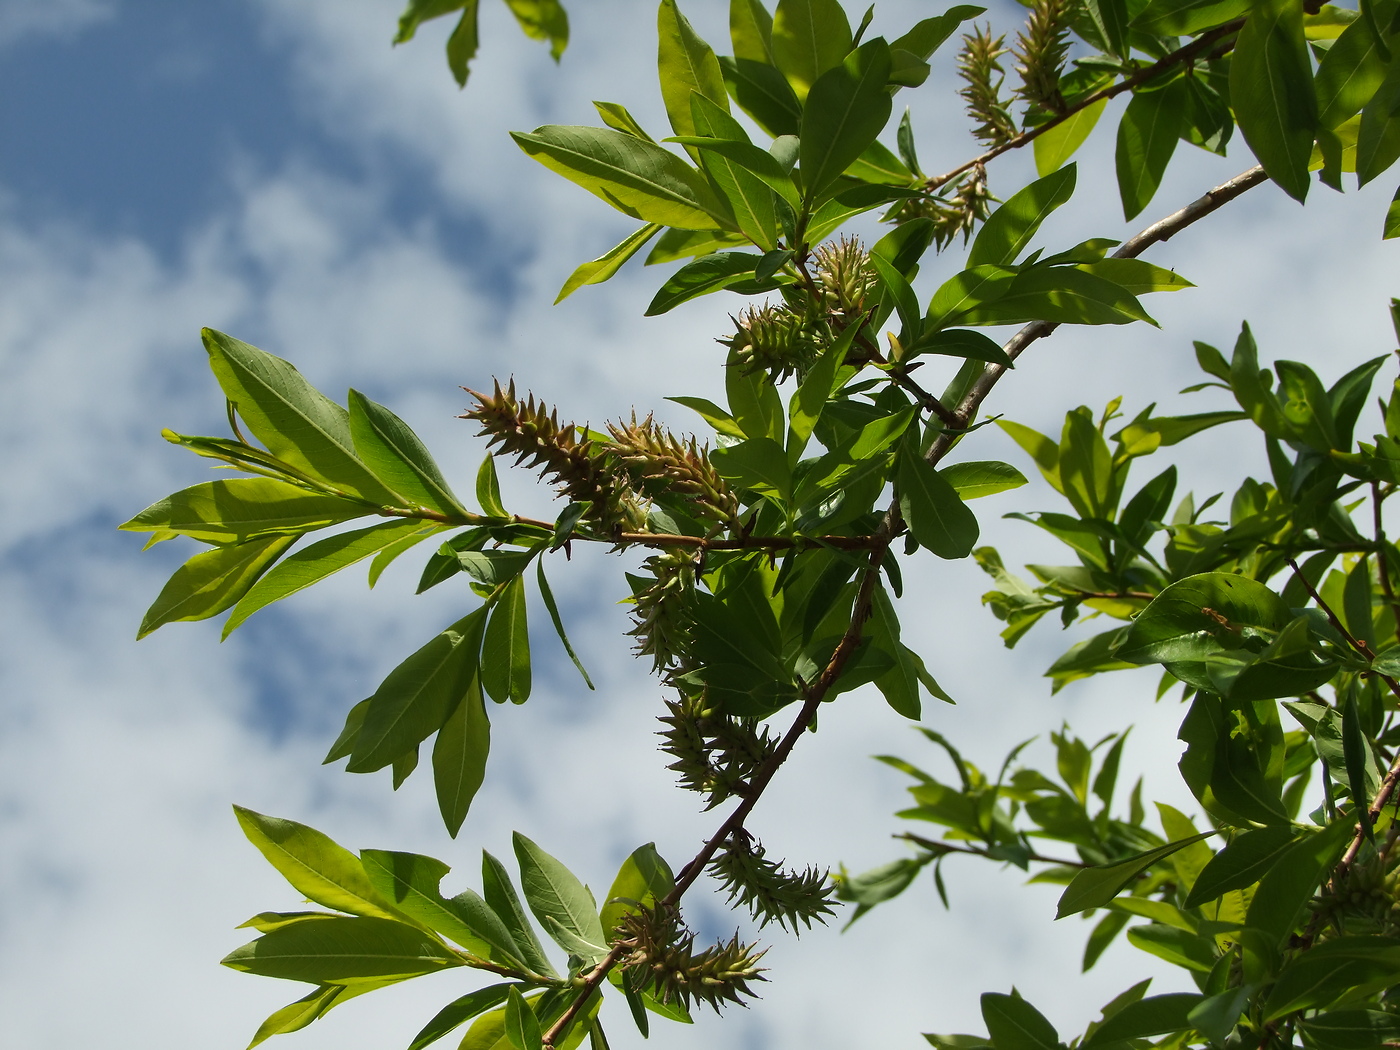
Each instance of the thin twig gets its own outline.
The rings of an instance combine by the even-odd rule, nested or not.
[[[1022,147],[1076,114],[1101,101],[1109,99],[1155,78],[1178,64],[1191,61],[1242,27],[1246,19],[1238,18],[1207,33],[1128,78],[1086,96],[1050,121],[1026,131],[941,175],[927,180],[924,187],[930,192],[938,189],[958,176],[1011,150]]]

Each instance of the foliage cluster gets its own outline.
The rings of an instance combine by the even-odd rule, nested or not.
[[[544,564],[583,542],[636,553],[618,589],[634,603],[633,644],[666,689],[661,747],[683,787],[728,810],[711,839],[677,872],[649,845],[633,852],[599,903],[577,875],[522,834],[513,843],[519,878],[485,852],[480,889],[445,895],[446,864],[410,853],[346,849],[297,822],[237,811],[245,833],[296,890],[325,911],[263,912],[247,922],[260,936],[224,959],[234,969],[313,984],[311,993],[266,1020],[253,1042],[303,1027],[352,996],[448,967],[482,970],[495,981],[446,1005],[410,1043],[417,1050],[463,1027],[464,1050],[605,1047],[603,993],[623,1001],[638,1028],[743,1001],[765,977],[759,948],[734,938],[702,946],[683,920],[682,897],[708,874],[756,921],[797,932],[847,904],[851,921],[902,893],[920,872],[965,855],[1016,866],[1064,888],[1059,914],[1095,913],[1085,968],[1118,936],[1181,968],[1198,990],[1147,996],[1147,981],[1127,989],[1070,1045],[1097,1050],[1145,1047],[1367,1047],[1400,1043],[1400,828],[1391,805],[1400,776],[1400,551],[1385,533],[1383,505],[1400,487],[1400,383],[1380,404],[1382,431],[1366,442],[1355,433],[1386,357],[1363,362],[1330,385],[1294,360],[1263,369],[1247,325],[1230,355],[1196,343],[1205,389],[1229,395],[1228,406],[1183,417],[1072,408],[1059,440],[996,418],[1067,505],[1020,516],[1067,546],[1069,565],[1032,565],[1028,582],[980,541],[972,500],[1026,483],[1015,465],[973,458],[982,403],[1020,354],[1061,325],[1154,324],[1140,297],[1190,285],[1138,256],[1267,180],[1303,201],[1312,177],[1339,191],[1346,172],[1365,184],[1400,158],[1400,2],[1365,0],[1358,11],[1301,0],[1034,0],[1013,45],[963,5],[889,36],[873,35],[873,9],[854,27],[836,0],[731,0],[731,56],[718,56],[670,0],[659,3],[657,68],[672,135],[659,142],[619,103],[596,103],[602,127],[548,126],[513,136],[523,152],[640,223],[614,250],[577,268],[560,295],[606,280],[649,243],[648,263],[676,263],[646,313],[722,290],[752,298],[720,340],[727,405],[681,395],[707,435],[673,434],[648,414],[592,430],[499,382],[464,413],[488,443],[470,508],[401,418],[353,389],[342,407],[285,361],[216,331],[203,338],[227,405],[232,437],[164,436],[247,476],[197,483],[143,510],[123,528],[207,544],[173,575],[140,629],[229,612],[225,634],[264,607],[367,559],[371,586],[392,560],[427,542],[420,589],[461,582],[479,600],[352,707],[326,761],[404,781],[430,737],[432,774],[446,830],[457,836],[487,769],[493,703],[525,703],[531,695],[530,575],[564,649],[591,688],[549,586]],[[939,559],[975,558],[994,581],[985,598],[1012,646],[1048,614],[1105,616],[1119,624],[1071,647],[1048,671],[1055,686],[1133,666],[1161,665],[1160,697],[1180,690],[1182,777],[1203,811],[1197,818],[1118,790],[1127,730],[1091,745],[1063,728],[1053,778],[1008,754],[993,779],[927,726],[954,771],[950,783],[887,755],[912,780],[908,855],[872,872],[836,875],[771,859],[748,823],[756,803],[827,702],[872,685],[900,717],[921,719],[924,698],[953,702],[900,633],[901,562],[926,552]],[[1033,249],[1042,222],[1075,192],[1074,155],[1117,94],[1132,95],[1117,126],[1116,174],[1127,218],[1148,207],[1179,142],[1223,154],[1236,128],[1259,164],[1121,244],[1102,238]],[[985,151],[941,176],[921,170],[908,111],[886,146],[894,95],[927,79],[933,53],[961,31],[959,94]],[[1223,424],[1260,431],[1272,474],[1244,479],[1228,504],[1180,498],[1174,466],[1130,487],[1135,462]],[[940,1049],[1055,1050],[1067,1041],[1016,992],[982,997],[987,1035],[927,1036]],[[555,520],[527,519],[503,506],[495,465],[501,455],[537,473],[564,501]],[[476,49],[477,0],[412,0],[397,39],[428,19],[461,12],[447,55],[459,83]],[[1030,144],[1040,177],[996,202],[987,169],[996,156]],[[562,50],[569,32],[559,3],[506,0],[526,32]],[[926,298],[913,289],[921,266],[964,245],[967,253]],[[877,211],[890,230],[868,247],[843,231],[854,218]],[[1003,344],[981,330],[1026,325]]]

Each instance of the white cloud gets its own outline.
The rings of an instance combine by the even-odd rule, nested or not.
[[[319,825],[349,845],[421,850],[451,861],[461,882],[473,882],[477,848],[505,854],[514,827],[556,852],[601,890],[624,853],[651,837],[679,864],[715,824],[674,789],[652,750],[658,691],[624,653],[616,558],[592,551],[550,570],[572,632],[600,688],[588,694],[561,658],[539,668],[538,696],[523,708],[493,708],[495,756],[488,782],[458,843],[443,837],[425,773],[392,797],[383,778],[355,778],[316,764],[343,711],[409,650],[460,613],[462,594],[449,585],[414,599],[411,556],[368,595],[355,571],[264,613],[222,647],[214,624],[173,626],[134,646],[134,625],[172,563],[172,544],[142,557],[110,528],[148,501],[205,476],[188,455],[158,442],[159,427],[217,433],[223,412],[197,343],[198,326],[211,323],[292,358],[315,383],[338,395],[352,383],[403,413],[467,491],[481,451],[454,415],[465,402],[457,387],[511,374],[580,417],[598,421],[682,392],[715,393],[713,338],[735,300],[705,298],[656,321],[638,316],[659,275],[635,271],[548,308],[563,276],[627,230],[600,205],[505,146],[504,131],[552,119],[590,121],[578,98],[619,98],[656,128],[649,22],[621,1],[576,11],[576,44],[558,71],[497,12],[467,94],[452,87],[433,34],[392,52],[384,4],[264,3],[270,31],[289,46],[311,115],[367,160],[358,182],[311,157],[240,175],[229,207],[196,227],[173,263],[136,240],[101,240],[85,229],[26,223],[17,204],[0,217],[0,441],[10,465],[0,507],[0,636],[6,639],[0,682],[0,1034],[6,1044],[33,1048],[241,1046],[263,1013],[300,994],[296,987],[224,972],[214,960],[240,942],[231,926],[259,909],[295,906],[295,896],[241,839],[226,808],[232,800]],[[1316,360],[1328,376],[1389,347],[1379,190],[1337,199],[1321,189],[1300,222],[1280,193],[1262,188],[1153,254],[1203,286],[1148,304],[1165,328],[1063,332],[1031,351],[988,408],[1055,430],[1069,397],[1097,406],[1117,393],[1203,411],[1172,392],[1195,379],[1189,340],[1230,341],[1242,317],[1254,320],[1264,354]],[[772,983],[751,1013],[657,1036],[680,1048],[746,1040],[773,1046],[918,1045],[917,1030],[977,1030],[976,993],[1017,985],[1070,1033],[1135,976],[1167,969],[1123,948],[1082,981],[1075,977],[1083,925],[1051,922],[1054,893],[968,863],[948,867],[954,911],[945,915],[926,881],[844,934],[774,935]],[[911,592],[947,599],[908,603],[908,633],[960,705],[928,716],[986,767],[1015,742],[1069,720],[1090,739],[1136,721],[1130,768],[1172,767],[1177,708],[1143,703],[1145,672],[1072,687],[1052,699],[1040,672],[1067,642],[1049,629],[1005,655],[990,615],[975,608],[986,581],[971,564],[910,563]],[[934,754],[871,694],[834,704],[752,822],[776,855],[860,869],[894,857],[905,778],[865,757],[889,751],[934,768]],[[375,994],[335,1012],[285,1045],[345,1048],[403,1041],[459,988],[454,974]],[[1083,163],[1086,185],[1047,236],[1121,231],[1114,189],[1089,175],[1105,169],[1111,138],[1100,132]],[[397,227],[385,165],[401,151],[454,224]],[[995,518],[1013,507],[1054,505],[1042,486],[1031,498],[987,502],[983,530],[1014,562],[1062,556],[1028,526]],[[1253,438],[1218,430],[1179,456],[1211,486],[1229,483],[1238,461],[1261,465]],[[1186,157],[1148,214],[1162,214],[1242,165]],[[929,123],[925,163],[962,156],[970,141]],[[1024,459],[990,430],[975,455]],[[1164,777],[1148,795],[1185,804],[1181,787]],[[623,1015],[611,1027],[616,1047],[640,1045]],[[509,480],[508,498],[539,501],[527,481]],[[461,227],[484,231],[467,248],[445,240]],[[535,609],[536,646],[554,652],[545,621]],[[269,729],[268,704],[286,707],[286,728]],[[928,283],[957,263],[953,256],[929,266]],[[934,87],[909,101],[938,105]]]
[[[116,5],[110,0],[6,0],[0,7],[0,47],[15,44],[26,38],[48,36],[69,37],[87,28],[113,18]]]

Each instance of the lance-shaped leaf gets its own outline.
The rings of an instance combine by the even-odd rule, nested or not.
[[[361,916],[399,921],[403,917],[371,884],[359,860],[351,853],[320,832],[293,821],[267,816],[239,806],[233,808],[246,836],[291,885],[308,899],[323,906]]]
[[[540,1022],[530,1004],[522,996],[518,987],[511,986],[508,991],[504,1020],[504,1032],[509,1043],[517,1050],[542,1050],[542,1036]]]
[[[1131,27],[1159,36],[1189,35],[1222,24],[1248,12],[1250,5],[1248,0],[1153,0],[1131,20]]]
[[[1379,1010],[1350,1009],[1332,1011],[1312,1017],[1301,1023],[1300,1027],[1308,1044],[1323,1050],[1367,1050],[1400,1040],[1400,1016]]]
[[[249,428],[272,454],[311,476],[380,506],[395,506],[403,501],[357,456],[346,410],[315,389],[289,362],[207,327],[202,334],[212,370],[225,394]]]
[[[676,135],[688,135],[698,133],[692,113],[691,96],[696,93],[727,112],[728,100],[719,64],[713,50],[696,32],[677,6],[676,0],[662,0],[658,12],[658,69],[662,98],[672,127]]]
[[[1337,128],[1359,112],[1374,95],[1386,77],[1387,63],[1381,52],[1377,36],[1366,18],[1360,18],[1346,28],[1321,58],[1314,81],[1318,105],[1320,127],[1329,130]],[[1386,5],[1394,12],[1392,3]]]
[[[1344,997],[1354,1000],[1392,986],[1400,979],[1400,939],[1384,937],[1344,936],[1312,946],[1307,952],[1298,953],[1279,974],[1264,1004],[1262,1021],[1268,1022],[1299,1010],[1325,1008]]]
[[[528,155],[608,202],[620,211],[645,222],[692,230],[709,230],[719,226],[731,229],[733,223],[698,171],[661,146],[612,129],[547,125],[530,134],[512,132],[512,137]]]
[[[442,725],[434,744],[432,759],[435,788],[441,815],[449,834],[455,838],[483,781],[490,747],[490,725],[478,676],[474,677],[460,703]]]
[[[508,983],[500,983],[468,993],[445,1006],[421,1029],[409,1046],[407,1050],[420,1050],[448,1034],[467,1021],[504,1002],[510,989],[516,986]]]
[[[521,886],[530,909],[542,925],[566,951],[577,954],[572,939],[559,936],[555,923],[575,939],[599,946],[606,945],[607,941],[598,914],[597,905],[588,889],[559,861],[545,852],[531,840],[517,832],[513,835],[514,848],[521,871]]]
[[[397,666],[371,696],[347,766],[349,772],[366,773],[381,769],[437,731],[467,690],[475,671],[487,609],[480,608],[447,628]]]
[[[180,490],[152,505],[119,527],[124,531],[172,532],[211,544],[233,544],[264,536],[295,534],[315,530],[368,514],[371,510],[365,504],[309,491],[305,488],[271,478],[257,477],[206,482]]]
[[[1082,1044],[1085,1050],[1097,1050],[1101,1047],[1115,1047],[1128,1040],[1137,1040],[1186,1030],[1193,1027],[1188,1015],[1205,1000],[1202,995],[1191,993],[1172,993],[1145,998],[1125,1005],[1102,1022]]]
[[[701,257],[683,267],[670,277],[656,294],[645,312],[645,316],[654,316],[664,313],[693,298],[713,292],[753,277],[754,270],[762,257],[752,253],[740,252],[722,252]]]
[[[608,893],[600,914],[600,923],[610,942],[623,919],[643,908],[651,908],[674,889],[674,876],[668,864],[658,853],[654,844],[648,843],[638,848],[624,861]]]
[[[899,454],[897,473],[901,511],[915,540],[938,556],[947,559],[956,559],[968,556],[978,540],[979,528],[976,517],[966,506],[952,485],[910,445],[906,444]]]
[[[1172,156],[1181,130],[1187,102],[1187,87],[1185,79],[1179,79],[1160,89],[1134,93],[1120,121],[1115,162],[1119,188],[1125,219],[1131,220],[1144,210],[1155,194]]]
[[[998,461],[967,461],[942,468],[940,472],[944,479],[949,482],[963,500],[978,498],[1017,488],[1028,484],[1025,476],[1012,465]]]
[[[732,50],[736,57],[753,61],[772,64],[772,34],[773,18],[761,0],[730,0],[729,25]]]
[[[560,0],[506,0],[506,5],[510,9],[522,31],[531,39],[549,43],[552,57],[557,62],[565,51],[569,41],[570,32],[568,16]]]
[[[823,73],[813,85],[803,112],[800,139],[800,158],[806,201],[815,201],[874,141],[889,120],[892,104],[886,88],[890,69],[889,47],[883,40],[877,39],[863,45],[837,66]]]
[[[556,632],[567,654],[590,690],[594,690],[595,686],[568,638],[554,595],[545,575],[542,561],[537,564],[537,580],[541,596]]]
[[[259,578],[295,540],[296,536],[272,536],[198,553],[190,558],[172,575],[144,616],[137,634],[138,641],[166,623],[204,619],[213,616],[236,603],[255,585]]]
[[[261,578],[241,599],[226,623],[223,632],[225,638],[254,612],[310,586],[348,566],[380,552],[408,537],[417,537],[424,524],[416,519],[386,522],[363,529],[331,536],[314,543],[290,556]],[[293,540],[285,537],[284,547]]]
[[[1269,176],[1300,203],[1306,196],[1309,184],[1308,165],[1318,124],[1317,103],[1303,26],[1303,6],[1293,0],[1261,0],[1253,5],[1246,23],[1236,39],[1230,70],[1230,101],[1244,137]]]
[[[332,1006],[337,1005],[357,995],[395,982],[389,979],[382,981],[367,981],[351,987],[337,984],[320,986],[304,997],[275,1011],[264,1020],[255,1033],[249,1045],[249,1050],[274,1035],[290,1033],[306,1027],[329,1011]]]
[[[482,872],[483,895],[488,906],[503,922],[526,962],[537,973],[549,976],[555,973],[532,927],[506,870],[499,860],[483,850]]]
[[[1061,1050],[1056,1029],[1035,1007],[1020,997],[986,992],[981,997],[982,1015],[993,1044],[999,1050]]]
[[[661,224],[649,223],[639,228],[599,258],[586,262],[577,267],[562,287],[555,300],[556,305],[582,286],[602,283],[608,280],[662,229]]]
[[[407,424],[389,409],[376,403],[352,388],[349,392],[349,424],[356,451],[362,460],[392,489],[420,505],[457,518],[466,517],[466,511],[457,499],[427,448]]]
[[[1359,184],[1363,185],[1388,169],[1400,155],[1400,62],[1393,62],[1385,78],[1363,109],[1356,147],[1356,170]]]
[[[1012,264],[1026,247],[1045,219],[1072,196],[1076,182],[1077,170],[1075,165],[1070,164],[1032,183],[1016,193],[990,215],[975,239],[966,264],[969,270],[984,264],[1005,265]]]
[[[872,604],[868,630],[871,642],[892,659],[893,665],[874,679],[874,683],[893,710],[907,718],[916,721],[921,717],[921,702],[919,690],[920,677],[915,665],[916,656],[900,642],[900,625],[891,600],[883,587],[877,585],[872,595]]]
[[[780,0],[775,11],[771,34],[772,61],[784,75],[799,99],[805,99],[809,91],[823,73],[841,64],[851,47],[852,33],[845,13],[838,0]]]
[[[1087,910],[1105,906],[1155,864],[1177,852],[1216,833],[1209,831],[1175,841],[1111,864],[1088,867],[1078,872],[1060,898],[1056,918],[1061,918]]]
[[[232,952],[221,961],[230,968],[271,977],[318,983],[361,980],[367,978],[406,978],[461,965],[463,961],[437,939],[415,927],[393,920],[373,918],[337,918],[321,922],[300,924],[276,930]]]
[[[1261,934],[1272,946],[1281,947],[1286,943],[1307,910],[1309,902],[1321,883],[1325,881],[1340,858],[1352,833],[1352,823],[1338,820],[1316,833],[1307,835],[1295,841],[1262,878],[1250,901],[1245,921],[1248,928]]]
[[[1074,267],[1039,265],[1016,275],[1002,294],[992,301],[949,318],[960,324],[979,325],[1021,324],[1037,320],[1058,323],[1094,325],[1117,325],[1143,321],[1157,325],[1134,295],[1112,281]]]
[[[505,584],[491,611],[481,651],[481,682],[488,695],[497,702],[525,703],[531,692],[531,660],[524,580],[517,574]]]
[[[725,152],[691,147],[699,163],[722,193],[735,217],[738,226],[750,240],[768,252],[776,247],[778,223],[773,190],[767,181]],[[695,135],[709,136],[739,146],[750,145],[747,157],[768,158],[772,165],[760,161],[772,178],[777,164],[769,154],[748,142],[744,129],[726,110],[696,91],[689,96]],[[779,172],[778,186],[792,181],[786,174]]]
[[[1064,166],[1084,142],[1093,130],[1107,105],[1108,99],[1101,100],[1075,112],[1055,126],[1037,136],[1033,143],[1033,148],[1038,174],[1042,176],[1049,175]]]

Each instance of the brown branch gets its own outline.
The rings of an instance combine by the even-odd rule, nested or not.
[[[949,843],[928,839],[913,833],[905,833],[893,834],[894,838],[912,842],[934,853],[959,853],[1000,860],[1005,858],[993,858],[986,850],[968,846],[957,846]],[[1027,859],[1031,861],[1065,867],[1084,869],[1090,867],[1086,862],[1045,856],[1033,851],[1028,851]]]
[[[1177,65],[1191,61],[1244,26],[1245,18],[1239,18],[1212,30],[1122,81],[1088,95],[1051,120],[1032,129],[1028,130],[939,176],[926,180],[925,187],[931,193],[965,172],[979,165],[983,165],[1002,154],[1030,143],[1037,137],[1098,102],[1109,99],[1151,80]]]

